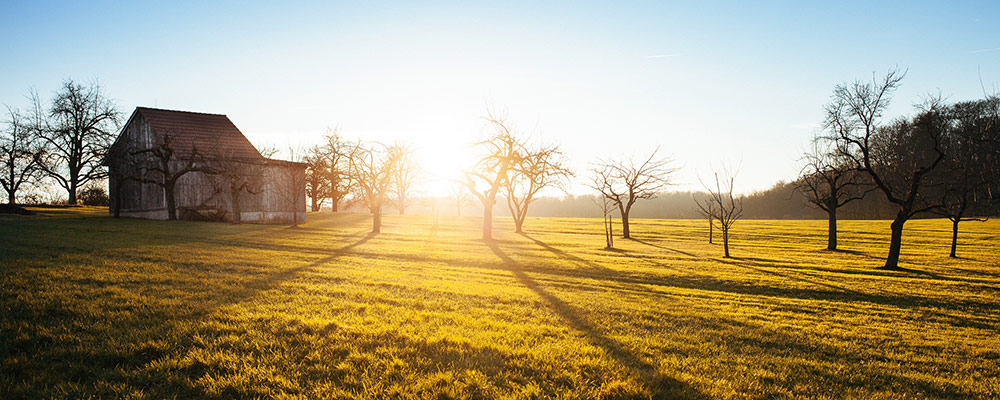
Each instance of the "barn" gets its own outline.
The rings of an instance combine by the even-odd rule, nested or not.
[[[267,158],[260,153],[226,115],[137,107],[110,148],[103,163],[109,170],[109,211],[111,215],[155,219],[217,220],[222,221],[283,224],[302,223],[305,219],[305,164]]]

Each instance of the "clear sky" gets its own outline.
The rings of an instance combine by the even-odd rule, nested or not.
[[[799,157],[822,118],[822,109],[836,83],[868,78],[895,66],[909,70],[890,112],[894,115],[907,114],[922,95],[939,92],[952,101],[974,99],[1000,88],[1000,2],[923,2],[811,1],[691,3],[649,2],[380,2],[151,2],[5,2],[0,4],[0,102],[20,107],[30,86],[47,98],[66,77],[84,82],[98,78],[125,113],[142,106],[226,114],[256,145],[306,145],[316,142],[327,127],[337,127],[349,138],[414,142],[426,167],[433,175],[448,175],[468,161],[468,144],[481,134],[487,103],[502,111],[537,140],[560,144],[582,179],[589,177],[588,166],[595,158],[646,154],[658,145],[682,166],[679,189],[698,188],[698,177],[723,164],[739,165],[738,191],[760,190],[797,175]]]

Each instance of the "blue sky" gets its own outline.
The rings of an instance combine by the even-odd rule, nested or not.
[[[127,114],[138,105],[227,114],[255,144],[285,147],[314,143],[327,127],[338,127],[346,136],[385,141],[405,140],[416,144],[429,172],[443,179],[469,162],[467,144],[479,136],[487,103],[505,111],[518,126],[537,140],[561,144],[583,180],[594,158],[647,153],[657,146],[683,166],[679,189],[698,188],[698,177],[724,164],[740,165],[738,190],[763,189],[798,172],[797,160],[819,121],[834,84],[870,76],[896,66],[909,70],[891,108],[891,115],[907,114],[924,94],[939,92],[952,101],[974,99],[1000,88],[1000,29],[995,22],[1000,2],[786,2],[752,4],[748,2],[690,3],[640,2],[473,2],[227,3],[4,2],[0,7],[0,102],[20,107],[30,86],[47,98],[66,77],[84,81],[98,78]]]

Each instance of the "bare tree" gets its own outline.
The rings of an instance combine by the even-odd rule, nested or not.
[[[730,257],[729,242],[729,234],[732,227],[742,216],[743,210],[743,197],[735,194],[733,189],[736,173],[726,170],[720,184],[719,173],[714,173],[715,185],[714,189],[702,182],[710,196],[697,204],[703,215],[713,215],[712,219],[717,222],[722,233],[725,257]]]
[[[422,175],[421,167],[416,160],[412,146],[408,144],[396,144],[388,148],[391,158],[395,160],[394,175],[392,179],[392,187],[390,192],[391,202],[401,215],[405,214],[405,209],[413,203],[416,190],[415,187]]]
[[[836,150],[822,147],[829,142],[819,138],[814,138],[812,150],[804,155],[805,164],[802,169],[800,177],[796,182],[796,189],[803,193],[810,204],[828,213],[828,250],[837,250],[837,212],[839,208],[853,201],[861,199],[876,187],[864,183],[863,174],[858,171]]]
[[[121,115],[114,101],[108,98],[100,85],[96,82],[86,86],[67,79],[53,100],[50,114],[51,122],[47,128],[45,138],[54,162],[50,165],[45,165],[45,171],[56,183],[67,191],[69,204],[76,204],[77,189],[88,183],[105,178],[107,174],[101,163],[118,127]],[[37,96],[34,96],[33,102],[38,103]]]
[[[277,172],[276,181],[269,183],[274,185],[277,193],[289,209],[292,214],[292,227],[295,228],[299,225],[298,215],[299,205],[301,204],[301,209],[305,210],[305,198],[306,194],[305,183],[305,169],[302,161],[305,155],[303,149],[290,146],[288,149],[288,161],[280,160],[270,159],[266,160],[269,165],[277,167]],[[297,166],[303,166],[301,169]]]
[[[504,117],[495,115],[491,111],[485,118],[488,127],[492,130],[488,138],[474,144],[481,149],[482,156],[470,171],[466,171],[464,175],[466,188],[479,200],[483,207],[483,240],[492,240],[492,215],[498,192],[504,188],[505,181],[510,170],[520,163],[522,143],[516,136],[512,127]]]
[[[917,214],[931,210],[940,205],[927,203],[924,186],[930,172],[940,165],[945,155],[941,146],[941,140],[946,123],[938,103],[932,101],[912,120],[899,120],[887,126],[881,126],[880,121],[893,93],[906,73],[891,69],[883,78],[873,77],[873,81],[836,85],[831,103],[826,106],[826,117],[825,125],[838,156],[846,160],[855,169],[867,175],[888,201],[897,206],[896,216],[891,224],[890,246],[883,269],[897,269],[901,246],[904,223]]]
[[[449,194],[449,199],[456,208],[456,215],[461,217],[462,210],[467,204],[471,203],[471,199],[464,183],[460,182],[455,182],[452,186],[451,190]]]
[[[306,194],[310,200],[310,210],[314,212],[319,211],[322,201],[330,196],[331,192],[329,174],[330,169],[329,165],[330,159],[324,148],[324,147],[316,145],[309,148],[305,154],[304,161],[307,165],[305,172],[305,186]]]
[[[37,181],[42,177],[45,147],[37,125],[32,122],[31,118],[12,108],[8,107],[8,118],[6,122],[6,128],[0,132],[0,184],[8,195],[8,204],[16,204],[18,191],[26,184],[30,184]]]
[[[242,221],[242,204],[245,200],[245,194],[261,194],[265,189],[265,181],[261,178],[265,173],[267,160],[243,160],[230,157],[219,157],[213,164],[213,169],[210,173],[221,179],[221,186],[228,195],[233,216],[232,222],[239,225]]]
[[[342,137],[336,129],[328,129],[324,137],[324,144],[322,150],[327,159],[325,164],[327,168],[325,175],[325,179],[329,188],[329,197],[331,201],[331,210],[337,213],[343,200],[355,189],[351,166],[352,159],[359,147],[359,143],[349,143]]]
[[[521,149],[521,156],[518,161],[508,172],[504,185],[508,208],[514,220],[516,233],[523,233],[523,224],[526,218],[529,205],[535,200],[535,195],[541,190],[547,187],[561,187],[573,174],[565,165],[565,160],[558,146],[543,146],[533,149],[529,149],[523,145]]]
[[[377,142],[367,146],[359,145],[350,160],[350,171],[358,198],[370,211],[373,218],[372,233],[381,233],[381,226],[382,208],[389,199],[397,165],[397,161],[387,147]]]
[[[708,243],[713,245],[714,231],[714,219],[718,212],[718,209],[715,202],[708,199],[699,199],[696,195],[692,195],[693,199],[698,208],[698,211],[701,216],[707,220],[709,229],[708,232]]]
[[[605,180],[605,186],[598,188],[602,195],[612,201],[619,210],[622,222],[623,238],[630,238],[629,215],[632,207],[639,199],[652,199],[669,186],[678,168],[673,167],[674,161],[669,158],[657,158],[658,146],[645,161],[637,162],[632,158],[616,161],[600,160],[594,169],[597,173],[609,178]]]
[[[613,218],[613,212],[616,206],[613,201],[603,194],[599,194],[593,198],[594,203],[602,210],[602,219],[606,244],[606,249],[614,249]],[[591,187],[597,190],[607,185],[608,176],[602,174],[601,171],[595,171],[592,181]]]
[[[995,139],[1000,137],[1000,98],[992,97],[983,100],[959,103],[951,106],[948,113],[952,122],[942,144],[945,149],[946,157],[942,163],[939,187],[935,190],[942,206],[930,211],[952,221],[952,239],[950,249],[950,257],[957,257],[957,245],[960,222],[977,221],[984,222],[988,219],[990,202],[993,195],[991,187],[997,183],[997,153],[1000,153],[1000,144]]]
[[[213,172],[203,156],[196,147],[192,147],[190,154],[177,154],[175,147],[175,135],[170,132],[165,132],[161,135],[156,136],[156,143],[151,147],[131,152],[132,156],[145,156],[138,163],[139,175],[130,178],[143,183],[152,183],[164,189],[168,220],[177,220],[177,210],[175,196],[175,188],[177,181],[183,176],[194,171],[207,172]],[[149,178],[150,174],[156,178]]]

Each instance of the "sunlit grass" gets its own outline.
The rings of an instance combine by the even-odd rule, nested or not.
[[[2,398],[162,397],[405,398],[784,398],[988,398],[1000,396],[1000,222],[964,223],[958,260],[947,258],[951,225],[941,220],[911,221],[905,234],[901,273],[875,270],[885,250],[888,222],[842,222],[841,252],[825,252],[825,221],[742,221],[734,228],[733,259],[722,259],[720,246],[705,243],[704,221],[638,220],[634,224],[635,241],[617,239],[618,251],[604,251],[600,219],[528,219],[525,235],[512,234],[510,221],[498,219],[496,243],[479,241],[477,218],[444,218],[435,232],[428,217],[386,215],[382,235],[368,235],[369,219],[362,215],[310,214],[302,228],[106,218],[100,209],[82,213],[43,211],[39,217],[0,217],[0,393]]]

